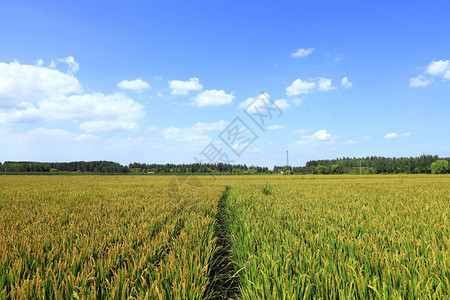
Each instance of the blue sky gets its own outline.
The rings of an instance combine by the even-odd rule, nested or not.
[[[448,18],[449,1],[397,1],[271,1],[151,1],[108,2],[104,1],[3,1],[0,5],[0,37],[0,144],[0,161],[13,160],[61,161],[110,159],[125,164],[132,162],[187,163],[202,159],[202,152],[211,143],[233,162],[269,166],[285,164],[285,151],[289,150],[291,165],[303,165],[307,160],[353,156],[416,156],[423,153],[450,156],[449,126],[450,98],[450,22]],[[237,156],[218,135],[238,116],[259,137]],[[283,113],[272,118],[262,130],[244,112],[244,103],[251,103],[262,91],[264,100],[277,105]]]

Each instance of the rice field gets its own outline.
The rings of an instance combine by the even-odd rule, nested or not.
[[[227,297],[249,299],[335,299],[358,298],[381,299],[395,298],[444,299],[450,297],[450,176],[417,175],[365,176],[296,176],[256,175],[252,176],[73,176],[0,176],[0,299],[32,298],[123,299],[222,299]]]

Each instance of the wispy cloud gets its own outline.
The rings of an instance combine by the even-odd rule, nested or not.
[[[245,109],[249,112],[258,112],[259,109],[264,107],[269,104],[270,100],[271,102],[270,95],[266,93],[262,93],[255,97],[250,97],[240,103],[238,107],[241,109]],[[281,110],[284,110],[290,107],[289,103],[284,99],[280,99],[273,101],[273,104]]]
[[[412,87],[423,87],[428,85],[433,81],[432,79],[428,79],[424,76],[422,75],[420,75],[416,77],[410,79],[410,83],[409,86]]]
[[[73,56],[69,56],[65,58],[61,58],[56,61],[61,62],[68,64],[68,73],[72,74],[77,72],[79,69],[79,65],[75,60]]]
[[[385,139],[392,139],[400,137],[407,137],[411,136],[411,133],[410,132],[402,133],[398,134],[394,132],[390,133],[389,133],[384,136]]]
[[[192,100],[191,104],[195,106],[201,107],[212,106],[219,106],[223,105],[230,104],[234,98],[233,93],[228,94],[224,91],[222,90],[218,90],[212,89],[214,90],[207,90],[200,93],[193,97]]]
[[[176,80],[169,81],[169,87],[171,90],[171,94],[176,95],[186,95],[191,91],[198,91],[202,89],[203,87],[201,83],[200,85],[199,78],[191,77],[188,81],[184,81]]]
[[[307,80],[297,79],[289,86],[286,89],[286,96],[296,96],[311,93],[315,91],[327,91],[337,88],[332,85],[332,80],[327,78],[319,77]]]
[[[150,84],[138,78],[138,79],[133,80],[129,81],[130,80],[124,80],[118,83],[118,87],[122,89],[125,89],[139,91],[150,88]]]
[[[328,131],[323,129],[316,132],[313,135],[307,136],[308,135],[302,136],[300,140],[293,143],[292,146],[320,146],[332,144],[336,143],[336,141],[340,138],[337,136],[332,135],[327,132]]]
[[[304,49],[306,48],[301,48],[292,53],[291,54],[292,57],[305,57],[311,54],[312,54],[315,49],[313,48]]]
[[[343,79],[342,77],[341,83],[344,88],[351,88],[353,85],[351,81],[349,81],[348,77],[344,77]]]
[[[434,78],[440,78],[444,80],[450,80],[450,60],[441,60],[437,61],[431,61],[425,68],[424,72],[416,77],[410,79],[409,87],[423,87],[427,86],[432,83]]]

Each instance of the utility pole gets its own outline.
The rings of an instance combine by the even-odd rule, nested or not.
[[[287,160],[287,164],[285,165],[289,166],[289,162],[288,151],[286,151],[286,156],[287,154],[286,158]]]
[[[360,159],[360,166],[355,168],[359,168],[360,170],[360,175],[362,175],[362,168],[366,168],[365,169],[370,167],[362,167],[362,164]]]

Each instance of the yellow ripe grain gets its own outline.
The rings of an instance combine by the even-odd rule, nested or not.
[[[215,249],[215,240],[213,236],[215,211],[219,197],[225,188],[220,185],[211,185],[208,179],[198,178],[202,185],[196,186],[184,184],[175,188],[169,184],[171,178],[167,176],[7,176],[0,178],[0,280],[0,296],[31,298],[39,297],[64,298],[170,298],[181,297],[195,290],[198,299],[204,298],[209,275],[208,270],[209,259]],[[185,284],[184,293],[172,294],[178,282]],[[200,240],[202,249],[196,247]],[[190,279],[191,274],[195,274],[195,280]]]

